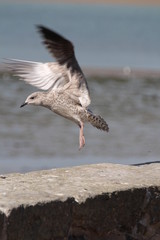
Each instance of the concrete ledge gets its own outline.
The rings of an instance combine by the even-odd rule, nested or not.
[[[131,166],[108,164],[97,164],[95,165],[83,166],[61,169],[55,169],[24,174],[12,174],[0,176],[0,240],[92,240],[160,240],[160,164],[153,164],[138,166]]]

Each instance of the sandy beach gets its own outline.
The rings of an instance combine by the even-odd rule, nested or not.
[[[6,2],[11,3],[15,2],[20,3],[24,2],[25,3],[31,2],[42,3],[69,3],[90,4],[117,4],[140,5],[160,5],[160,1],[158,0],[45,0],[47,1],[41,0],[9,0],[3,1],[5,0],[0,0],[0,2]]]

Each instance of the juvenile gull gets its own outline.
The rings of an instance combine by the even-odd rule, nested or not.
[[[56,62],[46,63],[35,62],[11,59],[6,62],[9,68],[13,73],[16,76],[30,84],[44,91],[39,92],[35,92],[28,96],[24,103],[20,106],[22,107],[29,104],[37,106],[41,106],[45,107],[58,114],[76,123],[80,127],[79,142],[79,149],[85,146],[85,140],[83,132],[84,122],[90,122],[93,126],[97,128],[108,132],[109,130],[108,126],[104,119],[100,116],[95,115],[87,108],[91,102],[89,92],[88,85],[84,75],[76,59],[74,51],[74,47],[72,43],[57,33],[43,26],[39,26],[37,27],[44,40],[43,42],[57,61]]]

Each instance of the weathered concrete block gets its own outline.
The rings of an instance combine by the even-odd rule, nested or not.
[[[24,174],[11,174],[0,176],[0,240],[98,240],[160,240],[160,164],[154,164],[138,166],[128,166],[109,164],[97,164],[95,165],[83,166],[61,169],[55,169]]]

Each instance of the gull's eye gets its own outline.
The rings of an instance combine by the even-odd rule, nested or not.
[[[35,99],[34,95],[33,97],[30,97],[30,99]]]

